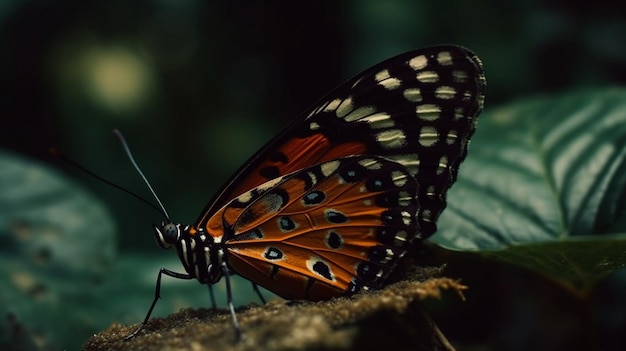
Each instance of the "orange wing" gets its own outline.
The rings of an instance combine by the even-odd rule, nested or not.
[[[314,300],[327,299],[333,296],[353,293],[361,289],[376,288],[382,284],[414,239],[418,228],[416,216],[418,208],[415,198],[418,190],[417,183],[402,164],[373,156],[355,156],[330,161],[303,169],[260,186],[239,196],[220,211],[220,221],[225,227],[224,241],[227,263],[236,273],[263,286],[285,298]]]

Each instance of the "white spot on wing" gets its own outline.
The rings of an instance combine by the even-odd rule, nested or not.
[[[413,219],[412,215],[408,212],[407,211],[403,211],[401,212],[402,218],[402,220],[404,224],[408,226],[412,223]]]
[[[336,110],[339,105],[342,101],[341,99],[337,98],[328,103],[328,104],[324,109],[325,112],[334,111]]]
[[[410,194],[410,193],[403,191],[399,193],[398,200],[398,205],[403,206],[410,206],[413,199],[413,195]]]
[[[423,69],[427,66],[428,62],[426,56],[422,55],[415,57],[408,61],[410,67],[415,70],[419,70]]]
[[[307,172],[307,175],[311,181],[311,184],[317,184],[317,178],[315,174],[311,172]]]
[[[344,117],[353,110],[354,106],[353,105],[352,99],[353,98],[349,97],[344,100],[337,106],[336,113],[337,117],[343,118]]]
[[[406,136],[402,130],[398,129],[389,130],[383,131],[377,134],[376,137],[377,142],[384,148],[389,149],[402,148],[406,143]]]
[[[283,177],[280,177],[273,179],[266,182],[260,185],[256,188],[259,192],[262,192],[273,187],[282,181]],[[246,195],[244,194],[243,194],[241,195]]]
[[[439,86],[435,91],[436,97],[440,99],[448,100],[454,98],[456,94],[456,89],[452,87],[448,86]]]
[[[426,196],[430,198],[434,198],[436,195],[435,191],[435,187],[432,185],[430,185],[426,190]]]
[[[439,134],[437,130],[433,127],[431,126],[425,126],[421,128],[419,136],[419,142],[422,146],[427,147],[433,146],[438,140],[439,138]]]
[[[439,175],[441,174],[448,169],[448,159],[445,155],[441,157],[439,161],[437,171],[436,169],[436,174]]]
[[[433,104],[425,104],[423,105],[418,105],[416,109],[416,113],[420,119],[424,120],[425,121],[433,121],[439,118],[440,116],[441,110],[440,106]]]
[[[451,145],[455,143],[458,137],[458,134],[456,130],[450,130],[446,136],[446,143],[449,145]]]
[[[398,247],[400,247],[404,245],[407,240],[407,233],[404,231],[401,231],[397,232],[394,238],[394,245]]]
[[[351,122],[356,121],[366,116],[368,116],[376,112],[376,109],[372,106],[361,106],[356,109],[352,111],[344,117],[344,121]]]
[[[321,164],[320,167],[322,174],[327,177],[331,174],[337,170],[340,165],[340,161],[334,160],[335,161],[331,161]]]
[[[423,71],[418,73],[416,77],[418,81],[419,81],[423,83],[434,83],[438,82],[439,78],[437,72],[433,71]]]
[[[386,69],[384,69],[376,74],[375,76],[375,80],[378,82],[387,79],[391,77],[388,70]]]
[[[422,97],[421,90],[418,88],[408,88],[403,91],[403,95],[405,99],[411,102],[417,102],[422,101]]]
[[[392,77],[390,76],[389,71],[386,69],[379,72],[375,75],[375,79],[378,83],[378,84],[382,86],[386,89],[388,90],[392,90],[396,89],[401,86],[401,82],[398,78]]]
[[[393,127],[395,125],[395,121],[391,118],[389,114],[383,113],[378,113],[363,118],[362,121],[367,123],[373,129],[380,129]]]
[[[382,164],[374,159],[369,158],[367,159],[363,159],[358,162],[360,165],[368,169],[372,170],[376,170],[381,169],[382,165]]]
[[[398,155],[390,155],[387,157],[399,163],[410,170],[411,174],[416,174],[420,163],[418,154],[400,154]]]
[[[449,51],[441,51],[437,56],[437,61],[438,61],[440,65],[444,65],[444,66],[448,65],[452,65],[453,63],[452,57]]]
[[[242,203],[248,203],[252,198],[252,193],[249,191],[242,194],[237,197],[238,201]]]
[[[396,170],[394,170],[391,175],[393,183],[398,187],[400,187],[404,186],[407,182],[407,174],[403,172]]]

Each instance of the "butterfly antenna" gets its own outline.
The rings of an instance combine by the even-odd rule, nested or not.
[[[151,193],[156,200],[160,208],[159,210],[165,217],[169,221],[171,220],[165,208],[154,190],[146,177],[143,173],[138,165],[135,160],[125,139],[120,131],[116,129],[113,129],[113,133],[115,134],[125,151],[134,168],[141,177],[149,189]]]
[[[50,148],[49,153],[54,156],[60,158],[64,162],[74,167],[98,180],[112,187],[122,191],[134,197],[157,210],[159,212],[167,217],[167,213],[163,212],[165,211],[139,195],[127,189],[104,178],[64,155],[62,152],[55,148]]]

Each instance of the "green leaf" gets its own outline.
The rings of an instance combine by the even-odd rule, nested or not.
[[[112,219],[99,201],[72,182],[46,166],[19,156],[0,151],[0,282],[0,316],[0,349],[77,349],[86,337],[102,327],[98,312],[87,315],[83,312],[92,304],[100,286],[99,282],[110,269],[115,260],[115,233]]]
[[[626,265],[626,89],[607,89],[579,91],[558,96],[521,101],[485,112],[482,116],[467,159],[461,167],[457,184],[451,190],[448,197],[448,207],[439,220],[439,230],[432,240],[447,249],[469,252],[527,268],[548,276],[576,292],[582,294],[586,293],[604,276]]]

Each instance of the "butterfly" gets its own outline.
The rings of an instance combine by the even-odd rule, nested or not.
[[[382,287],[413,244],[430,236],[436,231],[436,221],[446,204],[446,192],[455,181],[485,99],[485,80],[481,60],[469,50],[458,46],[437,46],[404,53],[377,64],[336,88],[293,122],[249,159],[217,193],[204,209],[195,224],[183,226],[168,219],[154,228],[157,241],[161,247],[175,249],[185,269],[185,274],[163,269],[159,272],[155,299],[142,326],[146,323],[158,298],[162,274],[183,279],[195,279],[210,286],[225,278],[230,309],[237,329],[236,317],[232,306],[229,276],[237,274],[287,299],[324,300]]]

